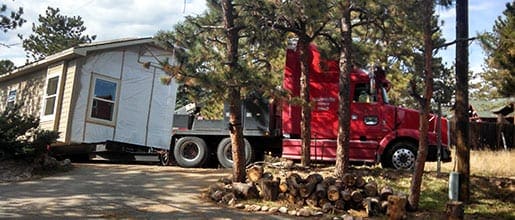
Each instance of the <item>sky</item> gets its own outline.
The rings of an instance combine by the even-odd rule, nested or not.
[[[70,17],[75,16],[81,16],[87,30],[82,34],[97,35],[96,41],[109,40],[122,38],[149,37],[154,35],[160,30],[171,30],[174,24],[183,20],[185,16],[199,14],[206,9],[205,0],[72,0],[2,0],[2,4],[7,4],[9,9],[16,9],[23,6],[24,12],[23,16],[27,21],[21,28],[5,33],[0,33],[0,42],[12,46],[8,48],[0,46],[0,60],[9,59],[19,66],[24,64],[26,59],[24,51],[21,45],[21,41],[16,35],[21,34],[27,36],[31,34],[32,23],[37,22],[38,15],[43,14],[48,6],[61,9],[60,14]],[[478,32],[491,31],[495,21],[502,13],[508,0],[469,0],[469,37],[475,36]],[[437,12],[443,22],[442,30],[443,36],[448,41],[455,40],[455,7],[447,8],[438,7]],[[479,44],[472,42],[469,48],[469,69],[475,72],[481,71],[485,56]],[[448,65],[453,65],[455,57],[455,46],[450,46],[446,50],[442,50],[436,55],[442,57]]]

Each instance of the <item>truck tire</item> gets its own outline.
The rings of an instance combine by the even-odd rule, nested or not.
[[[397,169],[408,170],[413,169],[415,164],[417,153],[417,145],[412,142],[406,141],[401,141],[394,144],[388,151],[385,156],[382,160],[382,164],[383,168],[392,168]]]
[[[224,138],[219,144],[217,148],[217,158],[219,162],[223,167],[228,168],[232,168],[233,166],[232,154],[231,139],[229,138]],[[247,165],[251,163],[254,157],[254,153],[252,148],[250,144],[247,139],[244,139],[245,147],[245,164]]]
[[[160,154],[159,153],[159,157],[160,165],[165,166],[166,166],[170,165],[171,161],[170,160],[170,153],[171,152],[167,151],[165,152],[164,152]]]
[[[208,156],[208,151],[207,146],[204,140],[200,138],[196,137],[182,137],[176,142],[173,153],[174,153],[174,157],[178,165],[182,167],[192,168],[193,167],[199,167],[203,165],[206,160]]]

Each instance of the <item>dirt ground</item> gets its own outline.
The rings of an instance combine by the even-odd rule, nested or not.
[[[61,219],[84,218],[131,219],[286,219],[288,216],[274,216],[243,212],[236,209],[223,208],[212,203],[206,202],[200,198],[200,193],[210,184],[216,182],[220,177],[229,175],[230,170],[210,169],[185,169],[177,167],[165,167],[154,165],[100,164],[95,163],[88,164],[75,164],[72,170],[47,177],[17,182],[0,182],[0,218],[9,219],[15,218],[30,219]]]

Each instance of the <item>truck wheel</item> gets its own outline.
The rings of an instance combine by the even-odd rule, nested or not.
[[[176,143],[174,149],[174,155],[175,159],[179,166],[188,168],[195,167],[199,167],[203,165],[206,160],[208,156],[208,151],[207,146],[204,140],[200,138],[196,137],[181,137]]]
[[[387,166],[392,167],[396,169],[404,169],[406,170],[413,169],[415,164],[417,153],[417,145],[411,142],[402,141],[402,142],[396,142],[388,152],[384,161],[383,162],[383,167]]]
[[[233,168],[232,152],[231,139],[229,138],[224,138],[219,144],[217,148],[217,158],[221,165],[226,168]],[[254,153],[250,144],[247,139],[244,139],[245,147],[245,164],[251,164],[249,163],[253,161]]]
[[[166,152],[159,154],[159,157],[160,165],[164,166],[168,166],[170,163],[170,153],[171,152],[167,151]]]

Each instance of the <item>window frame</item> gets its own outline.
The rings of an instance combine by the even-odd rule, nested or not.
[[[88,100],[88,106],[86,114],[86,118],[88,122],[105,125],[111,126],[115,126],[117,118],[117,111],[119,100],[120,93],[121,81],[118,79],[95,73],[92,73],[90,84],[90,88]],[[97,79],[109,82],[114,83],[116,87],[115,90],[115,95],[114,100],[109,100],[95,97],[95,89],[97,85],[96,83]],[[111,103],[113,104],[112,111],[111,120],[104,119],[95,117],[92,116],[93,106],[95,100],[99,100],[99,101]]]
[[[48,74],[45,80],[45,86],[43,92],[43,98],[41,108],[42,106],[41,113],[41,118],[40,116],[41,121],[47,121],[54,120],[56,114],[58,103],[61,84],[61,74],[59,73],[55,73],[53,74]],[[47,94],[48,90],[49,82],[52,79],[56,78],[57,76],[57,81],[55,94],[49,95]],[[54,104],[52,112],[52,114],[46,114],[47,100],[50,98],[55,98],[54,100]]]
[[[6,106],[7,108],[15,106],[16,102],[17,94],[17,89],[11,89],[9,90],[8,90],[6,102]],[[14,92],[14,97],[11,97],[11,92]],[[11,105],[9,104],[12,103]]]

